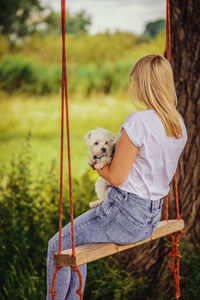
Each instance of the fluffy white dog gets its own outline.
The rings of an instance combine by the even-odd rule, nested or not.
[[[88,163],[91,164],[95,162],[95,169],[102,169],[105,165],[109,165],[111,162],[113,158],[115,145],[115,134],[114,134],[110,132],[105,129],[96,127],[96,130],[92,130],[88,132],[88,133],[85,137],[86,143],[89,149],[91,154],[89,158]],[[89,207],[92,208],[99,206],[104,200],[111,186],[110,183],[101,177],[97,180],[95,187],[95,190],[97,194],[99,200],[92,202],[89,203]]]

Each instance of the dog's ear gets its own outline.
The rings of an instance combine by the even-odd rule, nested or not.
[[[106,134],[106,135],[111,142],[114,141],[115,137],[115,134],[103,128],[96,127],[96,131],[97,130]]]
[[[91,130],[91,132],[90,130],[86,136],[84,136],[84,138],[88,147],[91,146],[89,144],[91,135],[95,132],[95,130]]]
[[[109,138],[112,142],[115,138],[115,134],[111,132],[109,132]]]

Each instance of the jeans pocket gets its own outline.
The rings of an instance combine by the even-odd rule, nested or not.
[[[105,228],[105,233],[109,241],[112,242],[120,244],[125,244],[132,243],[139,239],[140,237],[143,233],[144,224],[135,217],[131,216],[128,212],[121,207],[118,211],[114,218]]]
[[[127,220],[131,222],[137,226],[137,227],[142,228],[144,224],[143,222],[142,224],[142,222],[138,220],[134,217],[129,214],[128,213],[125,209],[121,207],[120,210],[122,216],[123,214],[123,218],[121,218],[118,216],[117,216],[120,222],[122,219],[122,223],[124,221],[124,217],[128,219]],[[127,223],[129,223],[128,221]]]

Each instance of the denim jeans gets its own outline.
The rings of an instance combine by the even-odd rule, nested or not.
[[[123,191],[115,187],[112,186],[104,202],[98,207],[90,209],[81,215],[74,219],[74,230],[75,246],[91,243],[106,243],[113,242],[117,244],[129,244],[144,240],[152,235],[159,223],[161,215],[161,209],[163,201],[163,198],[155,201],[148,199],[141,198],[135,194]],[[75,293],[79,286],[79,279],[77,273],[73,271],[70,267],[64,267],[58,271],[55,284],[56,300],[79,300],[79,296]],[[52,299],[49,291],[51,287],[52,279],[55,268],[53,262],[53,254],[58,251],[58,232],[49,241],[48,245],[47,268],[47,295],[46,300]],[[71,247],[71,225],[69,222],[62,230],[62,251]],[[83,282],[82,289],[83,291],[85,285],[87,270],[87,264],[82,264],[79,268],[82,275]]]

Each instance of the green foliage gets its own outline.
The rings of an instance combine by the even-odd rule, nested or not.
[[[127,91],[129,86],[128,74],[138,57],[150,53],[162,53],[164,49],[163,43],[164,39],[164,35],[160,35],[152,42],[143,40],[143,42],[132,34],[116,32],[115,34],[111,34],[107,33],[94,36],[84,35],[79,36],[67,35],[67,62],[68,86],[69,92],[73,93],[78,92],[86,96],[96,93],[112,94],[121,91]],[[0,62],[0,88],[10,93],[17,92],[24,92],[29,94],[40,95],[55,94],[61,91],[61,49],[60,38],[52,36],[42,38],[37,35],[35,35],[18,48],[18,54],[4,56]]]
[[[7,37],[1,34],[0,35],[0,46],[1,44],[0,49],[0,58],[1,60],[3,56],[8,54],[8,53],[10,50],[9,42]]]
[[[91,25],[91,19],[86,13],[84,10],[81,11],[74,15],[69,14],[68,10],[66,13],[66,33],[73,34],[80,34],[87,33],[90,25]],[[61,17],[60,13],[57,13],[52,11],[47,17],[45,20],[46,25],[45,29],[44,29],[39,32],[43,32],[43,34],[49,33],[51,32],[56,34],[57,35],[61,35]]]
[[[32,133],[32,147],[33,155],[32,164],[35,171],[38,163],[42,161],[45,167],[49,166],[54,159],[59,166],[60,150],[59,151],[60,140],[60,109],[61,95],[54,96],[30,97],[23,95],[8,97],[4,94],[1,94],[0,109],[1,113],[0,132],[0,161],[10,169],[10,161],[13,154],[20,151],[20,144],[27,135],[29,129]],[[78,178],[89,168],[87,163],[89,153],[84,138],[88,131],[97,127],[103,127],[117,134],[122,123],[127,116],[136,109],[128,98],[128,95],[122,94],[119,98],[101,95],[94,95],[90,98],[86,98],[81,95],[76,94],[69,97],[71,142],[72,160],[72,176]],[[66,143],[64,148],[66,149]]]
[[[2,89],[11,93],[19,91],[28,93],[33,94],[42,95],[46,94],[55,93],[60,90],[61,82],[61,67],[53,63],[50,67],[41,66],[32,59],[27,59],[19,55],[15,56],[11,55],[4,58],[0,63],[0,86]]]
[[[98,65],[92,63],[85,65],[79,65],[77,68],[76,78],[71,78],[70,73],[69,74],[69,89],[73,92],[77,91],[84,94],[84,95],[88,96],[92,93],[100,93],[109,94],[114,93],[118,90],[125,91],[128,87],[129,83],[128,78],[128,74],[132,66],[131,61],[118,61],[114,63],[102,63],[101,66],[96,66]],[[72,83],[74,88],[72,90]],[[77,82],[75,81],[77,77]],[[77,84],[79,80],[79,85]]]
[[[38,299],[44,299],[46,292],[46,252],[48,239],[57,231],[58,225],[58,217],[59,189],[58,174],[53,163],[48,172],[42,173],[42,164],[38,169],[38,173],[33,176],[30,165],[31,160],[30,139],[30,135],[20,154],[12,162],[12,170],[7,174],[1,170],[0,187],[0,254],[2,258],[0,269],[0,276],[1,286],[0,295],[1,299],[31,300]],[[88,265],[88,278],[86,282],[85,295],[86,299],[134,299],[141,300],[147,289],[150,285],[150,281],[145,278],[135,278],[125,270],[121,269],[120,261],[113,257],[109,257]],[[76,217],[88,209],[88,203],[95,200],[94,183],[87,172],[78,180],[73,180],[74,217]],[[64,203],[64,220],[70,220],[69,209],[68,189],[65,186],[63,195]]]
[[[140,300],[146,299],[145,300],[151,299],[148,297],[148,293],[152,288],[152,284],[151,279],[149,279],[145,276],[134,276],[127,271],[122,266],[122,261],[114,256],[109,257],[105,258],[88,265],[87,279],[86,283],[85,296],[86,299],[92,299],[97,300],[106,299],[120,300],[122,299],[131,300],[135,299]]]
[[[182,245],[181,246],[181,253],[182,257],[180,266],[181,284],[181,298],[184,300],[188,300],[192,299],[197,300],[199,299],[200,292],[200,288],[199,284],[200,280],[200,251],[192,245],[190,244],[184,244]]]
[[[21,92],[38,95],[57,93],[61,90],[61,66],[57,64],[53,64],[49,66],[41,66],[32,59],[27,59],[19,56],[6,56],[0,63],[0,87],[4,90],[10,93]],[[100,68],[96,64],[92,63],[85,65],[79,65],[73,69],[71,63],[68,68],[68,88],[70,92],[80,92],[87,96],[93,93],[104,93],[106,94],[114,92],[118,89],[125,90],[128,86],[129,81],[127,75],[132,65],[127,61],[119,61],[113,64],[103,63]]]
[[[0,5],[0,32],[11,37],[12,40],[18,37],[24,37],[31,34],[36,31],[37,24],[41,22],[37,19],[39,18],[34,18],[42,9],[41,5],[39,0],[1,0]]]
[[[74,35],[70,34],[66,35],[67,61],[75,65],[93,63],[99,66],[104,62],[115,62],[120,59],[131,59],[136,51],[138,46],[141,53],[141,47],[147,48],[146,51],[148,51],[149,42],[148,38],[138,36],[138,37],[131,33],[121,32],[118,31],[112,34],[108,32],[91,35],[86,34],[82,35]],[[52,34],[42,37],[38,34],[35,34],[18,47],[18,51],[25,56],[34,56],[38,62],[47,64],[54,63],[61,63],[61,37]],[[161,52],[165,47],[164,43],[165,41],[163,36],[163,45],[160,50]],[[156,39],[153,44],[155,49],[157,41]]]
[[[46,13],[50,10],[42,6],[39,0],[10,0],[9,2],[5,0],[1,0],[0,5],[0,33],[1,33],[9,37],[10,41],[15,42],[22,40],[36,32],[38,32],[43,35],[51,32],[60,36],[61,32],[61,18],[60,13],[56,13],[51,10],[48,14]],[[66,13],[66,32],[72,34],[78,34],[87,33],[90,25],[91,25],[91,18],[86,14],[85,9],[73,15],[69,14],[69,12]]]
[[[57,231],[58,224],[59,183],[57,174],[54,163],[45,174],[41,174],[42,164],[38,168],[38,173],[34,175],[30,167],[31,157],[29,136],[27,142],[17,158],[13,159],[12,164],[12,170],[6,175],[1,169],[0,186],[0,203],[1,207],[0,214],[0,255],[3,259],[1,261],[1,269],[0,273],[1,289],[0,293],[1,299],[35,299],[43,294],[43,299],[46,287],[45,280],[45,271],[47,243],[49,238]],[[80,180],[73,180],[73,188],[75,217],[86,210],[91,199],[95,200],[94,185],[86,172]],[[69,192],[65,186],[63,193],[63,199],[66,199],[63,209],[64,213],[63,220],[70,220],[69,211]],[[43,285],[40,292],[41,281]],[[19,294],[19,298],[15,297]]]
[[[32,84],[35,80],[34,71],[34,67],[33,63],[17,56],[10,56],[12,57],[7,57],[1,61],[0,66],[0,74],[1,88],[3,89],[11,92],[15,90],[21,89],[22,91],[25,90],[29,90]]]
[[[1,170],[0,175],[0,254],[1,258],[0,273],[0,280],[1,284],[0,293],[0,298],[4,300],[8,299],[25,300],[45,299],[46,291],[46,257],[47,245],[49,238],[58,230],[58,217],[59,187],[58,174],[54,162],[46,172],[41,164],[38,168],[37,174],[32,172],[31,165],[32,156],[30,145],[30,136],[28,136],[27,141],[18,156],[13,159],[11,171]],[[158,282],[144,274],[136,275],[130,274],[126,269],[129,259],[126,252],[120,255],[112,256],[96,261],[88,265],[88,273],[85,290],[85,298],[94,300],[107,299],[122,300],[120,299],[131,300],[147,300],[156,299],[161,300],[168,299],[167,295],[163,295],[158,286]],[[193,248],[189,248],[182,245],[181,276],[181,292],[184,300],[192,299],[197,300],[199,296],[199,289],[198,285],[200,273],[200,263],[198,250]],[[73,179],[73,193],[75,217],[79,215],[88,209],[88,203],[95,200],[94,183],[89,173],[86,172],[80,179]],[[63,220],[70,220],[69,211],[69,198],[68,188],[64,187],[63,200],[64,198]]]
[[[50,233],[55,229],[55,218],[54,216],[57,212],[58,191],[56,185],[56,181],[52,181],[51,174],[54,170],[54,166],[51,167],[44,180],[38,175],[36,182],[32,177],[31,171],[29,166],[31,158],[28,149],[30,147],[28,143],[20,154],[17,161],[12,160],[12,170],[6,177],[1,171],[1,180],[0,201],[1,205],[0,218],[0,252],[3,259],[1,266],[4,273],[1,272],[1,282],[5,290],[10,290],[4,284],[5,278],[8,284],[12,280],[13,276],[16,275],[16,280],[20,272],[33,264],[38,271],[44,266],[44,251],[46,247],[47,239],[47,227]],[[15,292],[16,285],[12,292]]]
[[[5,281],[0,290],[0,295],[2,300],[13,299],[20,300],[24,300],[45,299],[45,294],[46,278],[45,269],[44,269],[37,271],[31,259],[26,259],[26,266],[23,268],[16,265],[16,262],[10,263],[8,264],[9,272],[9,276],[4,277]]]
[[[154,22],[151,22],[147,24],[144,32],[144,36],[146,36],[150,38],[154,38],[161,32],[166,30],[166,21],[162,19],[160,20],[158,20]]]

